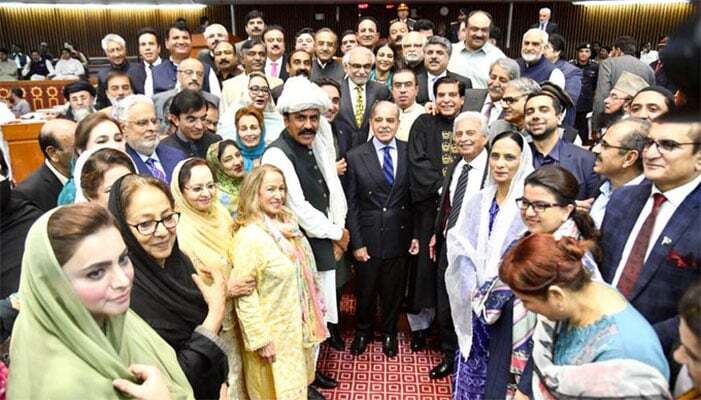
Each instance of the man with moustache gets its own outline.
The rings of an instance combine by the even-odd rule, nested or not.
[[[229,36],[228,32],[224,26],[220,24],[211,24],[206,27],[203,34],[207,45],[207,49],[203,49],[198,53],[197,58],[204,64],[214,67],[214,56],[213,51],[220,42],[225,42],[229,40]]]
[[[107,76],[106,83],[106,95],[109,101],[110,106],[99,111],[111,114],[112,109],[116,104],[118,102],[127,96],[133,94],[132,86],[128,74],[121,71],[113,71]]]
[[[178,162],[187,157],[183,152],[160,142],[160,131],[153,101],[145,95],[130,95],[122,100],[115,108],[114,115],[119,122],[126,141],[125,149],[137,168],[138,173],[152,176],[168,184],[172,177],[172,172]]]
[[[287,189],[287,205],[295,214],[301,228],[309,240],[314,255],[319,276],[320,289],[327,309],[325,317],[328,324],[338,324],[338,314],[336,296],[336,264],[348,247],[349,232],[345,227],[347,205],[343,190],[337,173],[335,160],[331,159],[323,141],[325,134],[317,135],[320,129],[325,129],[321,121],[321,114],[331,107],[328,94],[304,77],[290,77],[286,84],[286,89],[281,96],[278,103],[278,109],[283,115],[286,127],[277,139],[271,143],[262,158],[262,164],[270,164],[280,168],[285,178]],[[336,381],[324,375],[317,371],[316,385],[324,387],[335,387]],[[321,395],[311,386],[308,394],[317,398]]]
[[[449,167],[442,185],[440,205],[429,244],[429,256],[433,262],[437,261],[436,298],[436,319],[440,328],[441,350],[444,354],[443,362],[431,370],[430,377],[435,378],[442,378],[453,372],[455,360],[447,355],[454,354],[458,346],[445,279],[446,271],[448,267],[446,234],[457,222],[464,202],[482,189],[486,180],[488,167],[487,136],[487,118],[478,112],[468,111],[460,114],[455,118],[453,134],[455,146],[460,157]],[[412,338],[412,350],[425,347],[426,331],[417,331]]]
[[[462,111],[475,111],[479,112],[487,118],[488,128],[498,119],[503,118],[504,110],[501,100],[504,94],[505,86],[511,81],[520,78],[520,68],[514,60],[507,58],[502,58],[494,62],[490,68],[488,84],[487,89],[466,89],[465,104]]]
[[[540,84],[529,78],[519,78],[507,82],[504,86],[501,102],[503,108],[502,117],[491,124],[489,130],[491,138],[502,132],[509,130],[513,130],[521,132],[526,136],[525,132],[526,126],[525,115],[524,111],[526,98],[530,95],[541,91]]]
[[[223,87],[225,81],[241,73],[238,62],[237,55],[235,51],[235,47],[229,42],[221,41],[213,48],[214,64],[218,78]]]
[[[185,153],[187,157],[193,157],[206,158],[206,153],[210,145],[218,141],[222,140],[221,136],[207,132],[206,127],[206,119],[208,104],[202,94],[194,90],[188,89],[183,89],[173,98],[169,108],[169,120],[175,132],[166,137],[162,143],[175,148]],[[199,60],[193,60],[199,63]]]
[[[644,145],[651,124],[644,120],[632,118],[614,123],[607,131],[605,136],[600,139],[591,150],[596,157],[593,170],[605,179],[599,189],[599,193],[591,207],[590,214],[599,229],[600,228],[605,214],[607,205],[614,191],[624,186],[640,184],[644,180],[642,154]]]
[[[154,93],[153,86],[153,72],[154,68],[162,63],[160,53],[159,36],[153,28],[148,27],[140,29],[137,33],[137,36],[140,60],[130,68],[128,72],[133,86],[134,93],[141,94],[152,97]]]
[[[78,80],[65,86],[63,90],[63,95],[66,100],[66,108],[62,115],[63,118],[76,122],[79,122],[88,115],[96,111],[95,106],[95,99],[96,91],[93,85],[85,80]]]
[[[341,35],[341,41],[340,48],[341,52],[345,55],[348,51],[354,47],[358,46],[357,35],[355,31],[351,30],[345,30]]]
[[[453,49],[448,66],[449,71],[462,75],[470,80],[474,88],[486,88],[489,75],[489,67],[498,59],[506,57],[501,50],[489,42],[489,35],[492,24],[492,18],[490,14],[484,11],[478,10],[470,13],[466,23],[466,34],[464,42],[456,43]]]
[[[390,23],[389,30],[388,42],[390,46],[394,48],[401,44],[403,37],[410,31],[406,23],[398,20],[394,20],[394,21]]]
[[[356,34],[358,45],[359,45],[373,51],[379,40],[379,26],[377,20],[370,16],[363,16],[358,23]]]
[[[335,56],[338,43],[337,35],[330,28],[320,28],[315,35],[315,59],[312,65],[310,79],[317,82],[324,78],[329,78],[334,80],[340,84],[343,80],[345,74],[342,63],[335,60]]]
[[[410,69],[401,69],[395,72],[392,82],[392,96],[395,102],[400,109],[399,122],[399,126],[396,134],[396,138],[403,141],[408,141],[411,128],[416,119],[421,115],[426,113],[425,108],[416,102],[417,96],[418,84],[416,76]]]
[[[418,92],[416,101],[421,104],[429,102],[434,102],[435,98],[433,89],[436,81],[442,77],[447,76],[462,81],[466,89],[472,88],[471,81],[465,77],[447,70],[448,64],[451,54],[452,46],[448,40],[439,36],[434,36],[425,41],[422,53],[424,67],[422,71],[416,72],[416,76],[418,83]]]
[[[130,68],[130,64],[127,60],[126,49],[126,42],[122,37],[116,34],[110,33],[103,38],[101,42],[102,48],[109,61],[109,68],[104,68],[99,71],[98,78],[96,106],[97,110],[111,106],[106,94],[106,83],[107,75],[113,71],[117,71],[128,72]]]
[[[304,50],[300,49],[298,50],[294,50],[287,59],[287,62],[285,66],[287,76],[303,76],[309,78],[312,65],[312,55]],[[279,85],[271,90],[271,95],[276,103],[282,92],[284,85]]]
[[[600,129],[604,132],[612,123],[625,117],[628,112],[631,101],[638,92],[649,86],[645,80],[634,74],[624,71],[621,75],[616,84],[610,91],[604,100],[604,107],[603,112],[598,120]]]
[[[521,53],[521,57],[516,60],[521,69],[521,76],[533,79],[537,82],[549,81],[565,89],[565,77],[562,71],[556,67],[544,57],[544,49],[548,42],[548,34],[539,29],[532,28],[523,35]]]
[[[372,106],[377,100],[389,100],[392,96],[385,85],[369,80],[369,74],[375,59],[373,53],[364,46],[359,46],[350,50],[343,58],[343,62],[347,77],[341,84],[341,101],[339,113],[336,119],[353,128],[353,147],[367,141],[369,129],[369,113]]]
[[[424,72],[424,47],[426,44],[427,40],[425,36],[417,32],[410,32],[403,36],[401,43],[401,64],[405,67],[410,69],[416,73],[417,75]]]
[[[435,316],[437,279],[435,263],[429,256],[429,243],[432,236],[444,178],[455,159],[453,141],[453,121],[463,107],[465,88],[460,80],[448,77],[442,77],[434,84],[436,115],[424,114],[417,118],[411,129],[409,140],[410,181],[413,209],[417,217],[416,222],[420,249],[415,263],[411,266],[408,280],[409,292],[408,303],[409,311],[407,315],[412,332],[425,331],[429,328]],[[454,352],[446,353],[441,364],[432,371],[430,376],[434,378],[452,373]]]
[[[285,56],[285,41],[284,37],[285,33],[284,29],[280,26],[276,25],[271,25],[266,28],[262,35],[262,37],[266,46],[266,53],[267,55],[264,69],[267,76],[278,78],[284,81],[288,78],[287,70],[283,67],[287,64],[287,60]]]
[[[198,60],[193,58],[189,58],[180,62],[177,74],[178,82],[175,88],[155,95],[153,99],[155,106],[157,118],[161,125],[163,132],[166,132],[168,127],[168,111],[171,103],[174,97],[184,89],[189,89],[199,93],[209,102],[216,105],[219,105],[219,98],[213,94],[203,91],[204,70],[205,68],[204,64]]]
[[[264,15],[261,11],[257,10],[252,10],[244,16],[245,31],[247,35],[247,39],[243,39],[236,43],[236,54],[242,54],[242,49],[241,47],[246,40],[263,40],[262,35],[265,30],[266,26],[264,19]]]

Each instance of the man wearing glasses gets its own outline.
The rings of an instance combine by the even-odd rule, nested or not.
[[[524,116],[525,101],[527,96],[533,93],[539,92],[541,88],[539,84],[530,78],[518,78],[508,82],[504,85],[503,94],[500,100],[503,109],[502,118],[495,121],[490,125],[489,129],[490,137],[493,137],[502,132],[509,130],[515,130],[520,132],[524,132],[526,128],[526,124]]]
[[[627,72],[623,72],[616,84],[611,90],[608,95],[603,101],[604,106],[602,114],[600,118],[601,126],[603,132],[614,122],[624,117],[629,111],[629,107],[634,96],[641,90],[649,86],[645,80],[634,74]]]
[[[607,130],[606,135],[599,140],[592,149],[595,156],[594,171],[606,179],[600,187],[599,192],[589,213],[599,229],[603,220],[607,205],[614,191],[623,186],[640,184],[644,180],[642,154],[644,145],[650,126],[649,122],[636,119],[629,119],[615,123]]]

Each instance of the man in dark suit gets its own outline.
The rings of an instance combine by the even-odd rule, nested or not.
[[[266,75],[278,78],[284,81],[289,77],[286,67],[288,59],[285,53],[285,31],[280,25],[269,25],[263,33],[262,37],[266,48],[266,57],[264,70]]]
[[[598,192],[601,178],[593,171],[595,156],[590,152],[565,140],[560,136],[559,123],[564,107],[559,98],[550,91],[543,90],[529,95],[525,103],[525,120],[527,133],[532,137],[531,149],[533,150],[533,157],[534,167],[538,168],[543,165],[553,164],[563,166],[577,178],[579,185],[579,191],[577,200],[589,200],[589,205]]]
[[[153,101],[148,97],[141,95],[132,95],[122,100],[117,108],[116,116],[120,123],[126,142],[126,152],[132,159],[137,168],[139,174],[150,175],[167,183],[171,182],[172,172],[177,163],[188,156],[178,149],[159,142],[159,125]]]
[[[153,69],[162,63],[160,52],[159,38],[157,33],[153,28],[147,27],[139,30],[137,34],[140,58],[139,62],[132,65],[128,72],[132,85],[134,93],[139,94],[144,94],[150,97],[154,95],[153,86]]]
[[[338,61],[334,58],[338,47],[338,39],[336,33],[328,28],[322,28],[315,33],[315,59],[312,66],[310,79],[316,82],[323,78],[329,78],[334,80],[340,84],[344,80],[345,72],[342,63]]]
[[[116,34],[110,33],[105,36],[101,42],[103,50],[109,61],[109,67],[101,69],[98,73],[98,81],[97,90],[96,109],[100,110],[111,105],[106,93],[106,83],[108,75],[113,71],[120,71],[128,73],[131,66],[127,59],[126,48],[126,42],[122,37]]]
[[[602,237],[601,244],[604,260],[600,267],[604,280],[617,287],[626,298],[654,327],[662,343],[666,355],[671,359],[672,345],[679,342],[678,331],[677,303],[689,286],[701,278],[701,177],[701,133],[698,110],[692,122],[680,122],[671,118],[666,121],[658,120],[651,126],[643,152],[644,173],[648,181],[636,186],[624,186],[614,192],[608,204],[602,227]]]
[[[404,294],[406,271],[405,266],[407,253],[418,254],[418,237],[412,230],[412,217],[409,184],[407,144],[395,139],[399,123],[399,109],[396,104],[381,100],[372,107],[370,123],[374,135],[373,139],[351,150],[348,154],[348,184],[347,188],[348,210],[347,222],[351,236],[351,247],[356,262],[356,295],[357,299],[356,332],[351,349],[352,355],[362,354],[373,335],[372,323],[375,315],[376,300],[379,294],[380,301],[383,341],[383,352],[389,357],[397,356],[397,322]]]
[[[336,119],[353,128],[353,146],[366,142],[368,138],[370,109],[375,102],[381,100],[389,100],[391,95],[388,89],[384,84],[368,81],[369,73],[374,61],[374,56],[371,51],[364,47],[358,46],[349,51],[344,57],[344,67],[348,77],[341,83],[341,101],[339,113]]]
[[[56,207],[58,195],[71,174],[71,162],[74,152],[73,146],[75,133],[76,123],[65,119],[55,119],[46,122],[41,128],[38,139],[40,148],[45,158],[44,163],[28,177],[20,183],[16,189],[24,198],[38,206],[41,210],[46,211]]]
[[[334,138],[334,145],[336,152],[336,162],[337,170],[342,182],[345,188],[344,176],[347,169],[346,156],[347,152],[352,148],[352,133],[353,129],[342,122],[337,120],[341,98],[341,85],[334,80],[329,78],[322,78],[317,85],[327,93],[331,102],[331,107],[324,115],[331,125]]]
[[[222,140],[221,136],[207,132],[205,124],[205,120],[207,112],[208,103],[201,93],[188,89],[184,89],[174,96],[169,109],[170,113],[170,122],[177,131],[163,140],[163,144],[176,148],[185,153],[187,157],[193,157],[206,158],[206,153],[210,145],[215,142]]]
[[[551,14],[551,10],[548,8],[541,8],[539,11],[539,22],[530,26],[531,29],[535,28],[545,32],[549,34],[558,33],[560,32],[558,24],[550,22]]]
[[[424,56],[423,60],[425,71],[417,74],[418,88],[417,103],[422,104],[435,101],[433,93],[433,87],[436,81],[443,76],[447,76],[462,81],[466,89],[472,88],[470,79],[458,74],[448,71],[447,68],[450,57],[452,47],[450,42],[446,39],[440,36],[432,36],[426,43],[423,50]]]

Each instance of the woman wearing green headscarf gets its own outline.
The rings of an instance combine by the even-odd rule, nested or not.
[[[11,364],[8,388],[8,399],[108,399],[127,398],[115,386],[124,387],[125,380],[137,383],[144,377],[137,363],[157,368],[163,376],[171,399],[193,399],[193,392],[177,361],[174,350],[138,316],[129,309],[134,272],[124,243],[112,217],[106,209],[96,204],[87,203],[59,208],[42,216],[33,226],[28,234],[23,261],[20,285],[21,311],[14,327],[10,351]],[[150,397],[142,392],[138,397],[163,398],[166,393],[152,392]]]
[[[238,210],[240,187],[245,174],[244,165],[244,160],[238,145],[235,141],[228,139],[211,144],[207,152],[207,162],[214,173],[218,189],[218,197],[220,202],[227,210],[233,218]]]

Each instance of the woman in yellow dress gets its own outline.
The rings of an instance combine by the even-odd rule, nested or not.
[[[244,347],[243,356],[245,381],[251,399],[307,399],[307,386],[314,380],[315,372],[314,356],[319,344],[328,336],[323,316],[323,305],[316,280],[317,272],[312,252],[307,240],[301,232],[290,210],[285,207],[286,188],[282,172],[274,166],[264,165],[255,169],[244,179],[235,227],[233,277],[255,277],[256,289],[251,294],[235,298],[236,309],[241,329]]]

